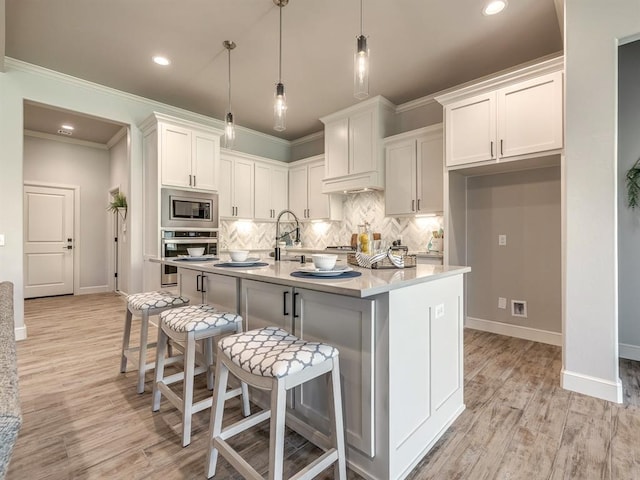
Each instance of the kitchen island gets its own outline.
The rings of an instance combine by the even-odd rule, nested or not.
[[[160,260],[178,266],[179,289],[194,301],[218,304],[227,309],[236,309],[243,316],[246,330],[273,324],[286,329],[303,339],[330,343],[340,350],[348,465],[367,479],[383,480],[404,478],[428,451],[463,410],[463,274],[471,270],[467,267],[419,265],[415,268],[370,270],[353,267],[361,275],[354,278],[301,278],[290,275],[302,266],[297,262],[265,260],[264,267],[227,268],[214,266],[216,262]],[[317,379],[296,389],[288,400],[289,410],[286,424],[320,446],[327,443],[327,424],[325,383]],[[257,394],[252,400],[262,404],[263,399]]]

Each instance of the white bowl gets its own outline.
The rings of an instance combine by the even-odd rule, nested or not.
[[[339,255],[333,254],[312,254],[312,260],[316,268],[320,270],[325,271],[332,270],[335,266],[338,256]]]
[[[249,255],[249,251],[247,250],[229,250],[229,254],[232,260],[238,262],[245,261]]]
[[[193,248],[187,248],[187,249],[189,256],[197,257],[199,256],[203,256],[205,249],[204,247],[195,247]]]

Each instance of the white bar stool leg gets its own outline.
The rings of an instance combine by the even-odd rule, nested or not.
[[[278,379],[274,379],[271,395],[270,443],[269,466],[269,480],[281,480],[283,475],[284,436],[285,432],[286,398],[286,391],[284,381],[278,381]]]
[[[122,348],[121,361],[120,372],[125,374],[127,363],[127,356],[126,354],[129,347],[130,337],[132,318],[132,313],[127,306],[125,318],[124,332],[123,337]]]
[[[185,346],[184,359],[183,401],[183,424],[182,445],[184,447],[190,444],[191,432],[191,427],[193,400],[194,368],[195,370],[195,350],[196,348],[194,332],[189,332]]]
[[[161,400],[161,392],[157,385],[164,377],[165,351],[167,347],[168,337],[162,328],[158,327],[158,337],[156,349],[156,356],[155,379],[153,384],[152,403],[152,411],[159,411]]]
[[[141,326],[140,341],[138,365],[138,374],[137,393],[144,393],[144,388],[145,378],[147,359],[146,360],[147,352],[147,344],[148,332],[149,318],[148,311],[146,310],[142,312],[141,319]]]
[[[218,456],[218,451],[216,447],[214,450],[214,444],[215,438],[219,436],[222,430],[222,423],[225,401],[225,393],[227,388],[228,376],[229,371],[223,362],[217,362],[216,368],[212,410],[211,413],[209,429],[209,447],[207,452],[206,467],[206,474],[208,479],[215,474]],[[248,398],[244,397],[245,401]],[[244,381],[243,384],[246,388]]]
[[[334,466],[334,478],[341,480],[346,480],[345,441],[343,433],[343,425],[342,402],[338,356],[333,359],[333,368],[330,373],[330,379],[328,382],[328,390],[329,396],[328,401],[330,418],[333,422],[331,435],[332,443],[336,448],[338,455],[338,459]]]

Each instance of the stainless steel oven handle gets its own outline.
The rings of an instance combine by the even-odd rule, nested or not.
[[[190,238],[168,239],[163,239],[162,242],[164,244],[191,244],[202,243],[211,244],[218,243],[218,238],[206,238],[198,237],[196,238]]]

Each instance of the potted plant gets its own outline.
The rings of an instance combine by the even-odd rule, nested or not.
[[[127,202],[126,196],[123,192],[118,192],[114,195],[112,200],[107,208],[107,210],[112,212],[117,213],[121,216],[123,220],[126,220],[128,207]]]

